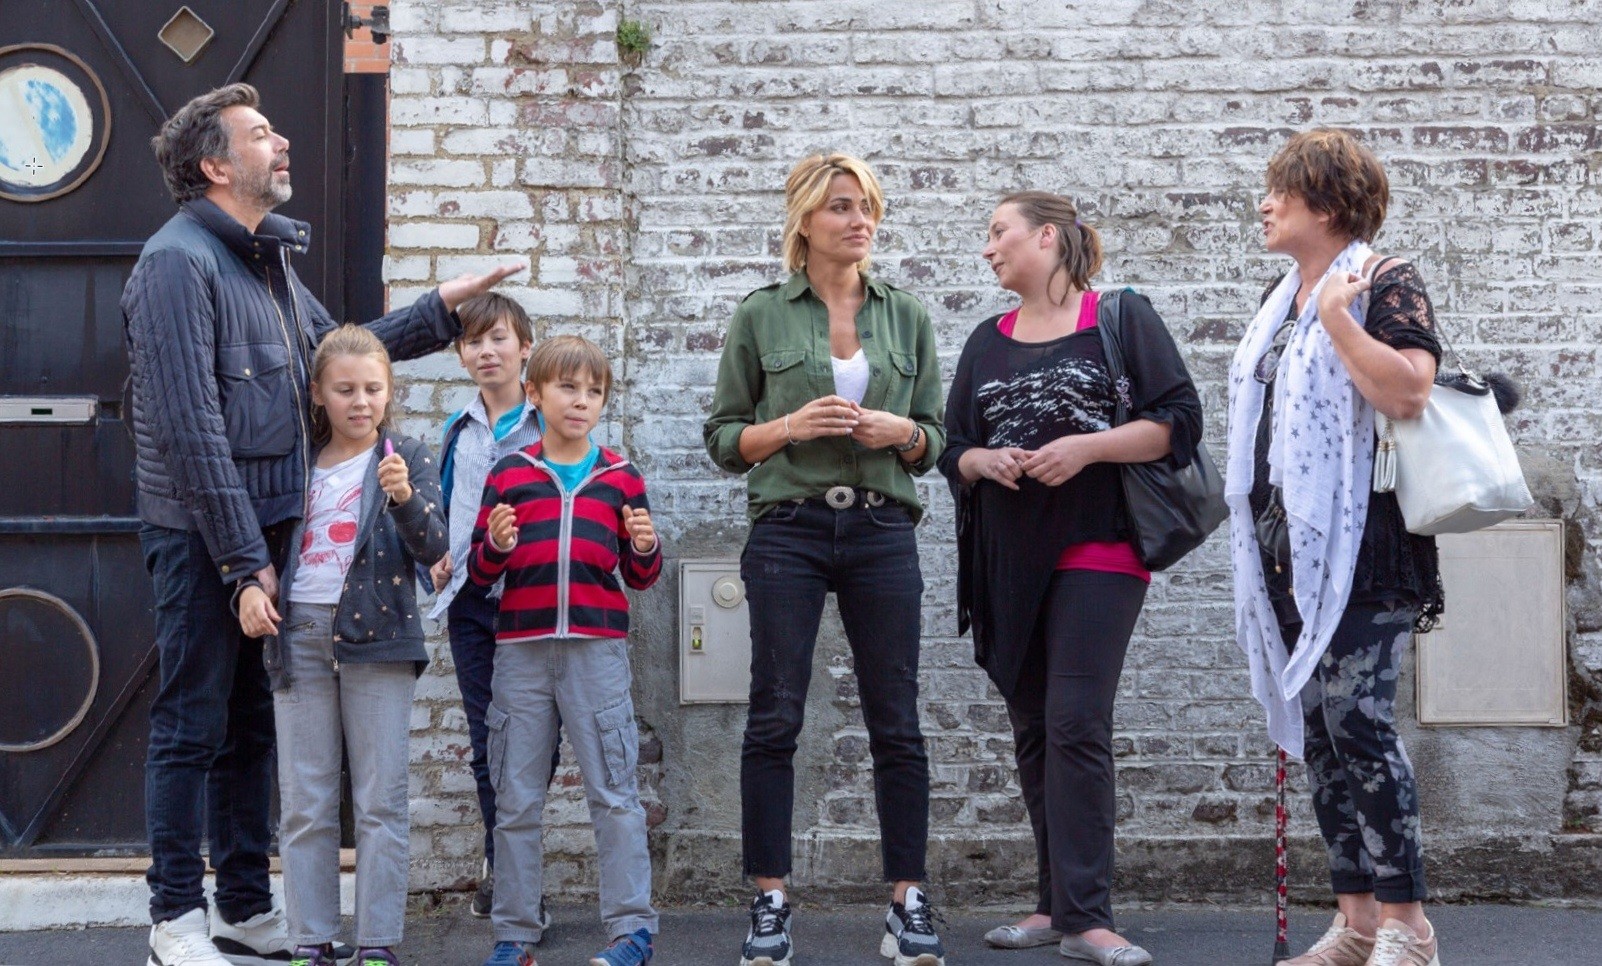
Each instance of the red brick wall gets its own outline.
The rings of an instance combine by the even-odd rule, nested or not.
[[[389,44],[378,45],[372,42],[369,31],[364,27],[355,31],[354,37],[348,38],[345,45],[344,73],[388,73],[390,68],[389,61]],[[374,3],[370,2],[351,2],[351,13],[366,19]]]

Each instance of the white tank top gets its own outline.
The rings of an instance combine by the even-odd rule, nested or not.
[[[844,360],[831,356],[831,363],[834,377],[836,394],[860,405],[865,395],[869,379],[869,366],[862,349],[860,347],[851,358]]]

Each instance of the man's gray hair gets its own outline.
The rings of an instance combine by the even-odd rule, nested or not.
[[[230,132],[220,117],[222,111],[233,106],[258,107],[260,102],[257,90],[249,84],[235,83],[218,88],[192,99],[169,118],[151,142],[170,194],[180,204],[203,196],[212,184],[200,166],[203,159],[229,156]]]

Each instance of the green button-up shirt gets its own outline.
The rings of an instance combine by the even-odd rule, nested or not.
[[[831,486],[848,485],[880,492],[906,506],[916,521],[923,512],[911,477],[932,469],[945,443],[939,365],[928,311],[911,295],[863,275],[867,295],[856,317],[857,331],[871,374],[861,406],[910,418],[921,427],[929,442],[921,459],[909,464],[890,449],[868,450],[848,436],[816,438],[786,446],[757,465],[742,459],[738,442],[744,428],[783,417],[815,399],[835,392],[827,307],[814,291],[803,269],[784,282],[755,291],[739,305],[730,324],[720,364],[712,410],[702,430],[707,450],[720,469],[748,475],[748,514],[753,521],[781,501],[820,496]]]

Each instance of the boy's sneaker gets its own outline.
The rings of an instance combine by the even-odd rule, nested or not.
[[[235,966],[281,966],[296,948],[290,940],[284,911],[278,907],[236,923],[229,923],[219,914],[211,918],[211,940],[224,958]],[[337,942],[333,946],[334,962],[347,964],[356,954],[355,948]]]
[[[150,952],[146,966],[231,966],[209,938],[206,909],[194,909],[180,917],[154,924],[149,937]]]
[[[474,917],[485,918],[491,915],[493,904],[494,873],[492,863],[485,857],[482,867],[475,894],[470,905],[470,912]]]
[[[399,966],[399,960],[388,947],[363,947],[357,955],[358,966]]]
[[[740,966],[790,966],[794,947],[791,935],[791,909],[781,891],[774,890],[757,895],[750,908],[751,927],[743,946]]]
[[[337,962],[332,944],[324,944],[320,946],[297,946],[288,961],[288,966],[336,966]]]
[[[653,955],[652,935],[647,928],[641,928],[630,934],[616,938],[604,949],[589,960],[590,966],[645,966],[650,963]]]
[[[935,931],[934,922],[939,918],[919,888],[909,887],[904,904],[892,901],[886,917],[886,932],[880,946],[880,955],[893,959],[895,966],[944,966],[944,949]]]
[[[533,944],[509,941],[503,941],[496,944],[490,957],[484,962],[483,966],[538,966],[533,954]]]

